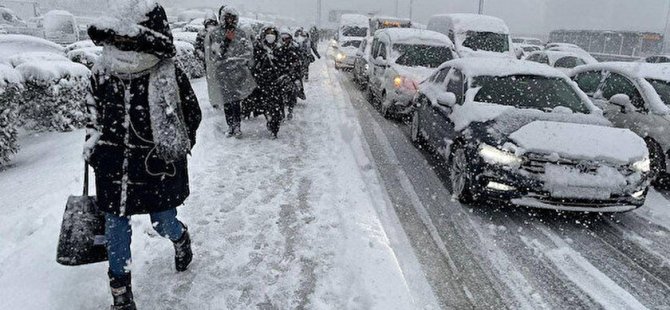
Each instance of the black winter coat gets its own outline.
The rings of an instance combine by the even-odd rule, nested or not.
[[[119,215],[141,214],[165,211],[180,206],[189,195],[189,185],[186,156],[173,163],[168,163],[158,158],[152,151],[154,145],[148,104],[149,73],[124,80],[116,76],[98,73],[91,78],[91,91],[95,106],[89,106],[89,111],[94,113],[90,126],[102,134],[94,148],[89,160],[96,173],[96,184],[98,204],[103,211]],[[185,74],[177,67],[176,72],[183,113],[192,146],[195,145],[196,132],[201,120],[201,113],[197,99]],[[127,183],[127,201],[122,202],[123,183]],[[125,124],[124,119],[128,112],[130,116],[130,124]],[[125,142],[126,133],[129,133],[127,145]]]
[[[261,41],[257,41],[254,45],[254,66],[252,72],[259,88],[264,89],[272,88],[278,86],[279,78],[284,74],[280,68],[280,61],[277,56],[277,47],[273,46],[270,50],[266,49],[266,44]]]
[[[293,44],[287,45],[283,45],[277,49],[276,56],[278,61],[278,65],[281,72],[289,77],[291,81],[300,80],[302,77],[302,72],[301,68],[303,59],[302,52],[298,46]]]

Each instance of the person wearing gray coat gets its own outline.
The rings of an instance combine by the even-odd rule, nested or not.
[[[223,6],[219,11],[220,24],[208,33],[205,39],[205,54],[207,65],[207,75],[208,89],[212,106],[216,108],[223,107],[228,127],[228,136],[240,137],[241,133],[241,102],[249,96],[257,86],[251,71],[253,64],[253,46],[243,31],[238,29],[239,14],[235,9]]]

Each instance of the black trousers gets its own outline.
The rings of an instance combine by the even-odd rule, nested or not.
[[[241,100],[237,101],[229,102],[224,104],[224,111],[227,123],[230,129],[239,129],[241,122]]]

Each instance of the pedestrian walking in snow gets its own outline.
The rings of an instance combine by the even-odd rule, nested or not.
[[[208,33],[214,29],[218,26],[218,21],[216,16],[209,16],[205,18],[203,23],[205,28],[198,32],[194,46],[195,48],[196,57],[203,62],[205,66],[207,65],[205,55],[205,39]]]
[[[98,207],[106,213],[106,237],[109,265],[108,272],[113,300],[112,309],[135,309],[129,266],[131,259],[131,233],[130,216],[149,213],[154,229],[162,236],[170,239],[174,245],[176,271],[185,271],[192,260],[191,241],[188,228],[177,219],[177,209],[190,194],[187,167],[187,157],[196,141],[196,131],[202,118],[198,102],[187,77],[173,59],[176,53],[166,14],[162,6],[154,1],[134,1],[114,19],[95,24],[87,30],[95,45],[103,46],[102,56],[94,66],[89,99],[87,105],[90,118],[87,132],[89,137],[84,150],[85,157],[95,170]]]
[[[309,67],[311,63],[315,62],[316,58],[320,59],[321,57],[317,50],[316,45],[318,43],[313,43],[310,39],[309,33],[303,30],[303,28],[299,28],[295,33],[294,39],[298,44],[303,51],[305,58],[303,61],[303,66],[302,68],[303,72],[303,76],[305,80],[309,80]]]
[[[321,37],[320,32],[316,26],[312,26],[310,29],[310,36],[311,40],[314,45],[318,45],[320,41]]]
[[[283,104],[287,111],[286,117],[290,120],[293,118],[293,110],[297,101],[298,93],[303,92],[302,87],[302,56],[300,47],[293,41],[293,37],[288,29],[282,29],[280,32],[281,40],[281,44],[277,49],[278,66],[283,74],[280,78],[281,82],[281,89]]]
[[[265,27],[261,32],[261,36],[254,46],[254,64],[253,71],[259,90],[259,101],[263,103],[268,129],[275,139],[277,137],[282,119],[283,103],[281,89],[282,82],[281,78],[283,75],[277,55],[279,33],[275,27]]]
[[[236,10],[230,7],[222,6],[219,11],[219,26],[210,31],[205,39],[205,44],[207,67],[207,78],[210,101],[215,108],[223,107],[228,127],[228,136],[240,137],[241,133],[241,104],[252,92],[257,87],[250,68],[253,64],[253,46],[244,31],[238,30],[239,14]]]

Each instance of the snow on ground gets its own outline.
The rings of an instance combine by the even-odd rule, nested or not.
[[[295,119],[283,125],[279,140],[270,140],[262,118],[243,122],[244,137],[240,140],[226,138],[223,114],[209,107],[205,80],[195,80],[193,84],[203,106],[204,119],[190,165],[192,194],[179,216],[191,229],[196,257],[189,271],[177,275],[174,270],[172,244],[153,233],[147,216],[133,217],[133,281],[138,306],[143,309],[291,309],[298,308],[331,309],[399,309],[430,308],[431,304],[412,294],[374,205],[385,200],[378,182],[367,183],[360,165],[369,162],[358,144],[360,131],[353,108],[334,93],[336,83],[323,60],[312,68],[315,78],[307,84],[308,101],[297,108]],[[22,149],[8,168],[0,172],[0,194],[4,216],[0,220],[0,299],[6,309],[101,309],[111,302],[104,263],[80,267],[62,267],[54,261],[62,213],[68,195],[81,193],[83,167],[80,155],[84,137],[82,131],[21,136]]]

